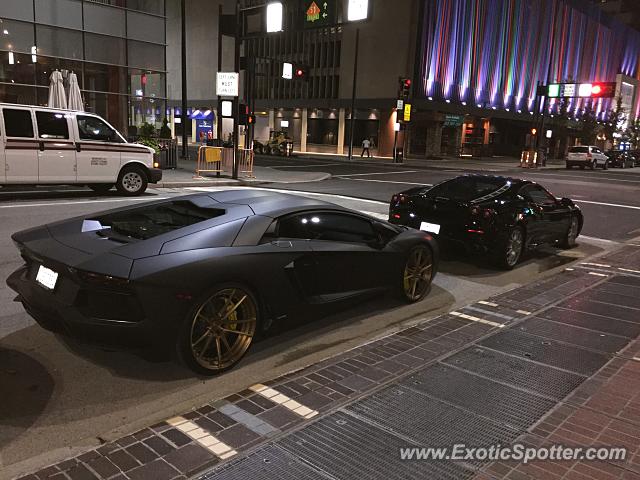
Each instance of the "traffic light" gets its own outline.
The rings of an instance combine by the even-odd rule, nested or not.
[[[536,134],[537,136],[537,130],[536,128],[532,128],[531,130],[531,134],[535,136]]]
[[[247,116],[247,125],[254,125],[256,122],[256,116],[253,114],[251,114]]]
[[[307,74],[306,68],[302,66],[296,66],[294,70],[294,78],[298,79],[303,80],[306,78]]]
[[[602,82],[598,83],[593,83],[591,86],[591,98],[611,98],[615,96],[615,92],[616,84],[612,82]]]
[[[407,78],[400,77],[399,80],[399,98],[405,99],[409,98],[411,90],[411,79]]]
[[[248,125],[249,110],[249,106],[245,104],[241,104],[240,106],[239,125]]]

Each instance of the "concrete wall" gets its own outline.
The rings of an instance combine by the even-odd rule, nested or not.
[[[227,14],[234,11],[233,2],[229,0],[186,0],[187,48],[187,79],[189,104],[196,106],[201,103],[209,106],[216,97],[215,86],[215,79],[217,67],[218,45],[218,7],[222,3]],[[173,100],[181,100],[181,0],[167,0],[167,81],[168,99]],[[223,37],[223,64],[222,69],[231,71],[233,67],[233,39],[229,37]]]
[[[344,99],[351,98],[354,58],[356,28],[360,28],[360,43],[358,69],[357,99],[394,99],[397,94],[399,76],[413,77],[416,37],[418,26],[418,2],[411,0],[371,0],[371,20],[367,22],[347,24],[344,29],[341,53],[340,88],[340,98]]]

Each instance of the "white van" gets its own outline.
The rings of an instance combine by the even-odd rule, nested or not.
[[[162,177],[162,172],[154,162],[153,149],[142,145],[129,143],[107,122],[96,114],[41,107],[0,103],[0,185],[25,184],[84,184],[98,192],[104,192],[115,186],[122,195],[139,195],[145,191],[148,183],[157,183]]]

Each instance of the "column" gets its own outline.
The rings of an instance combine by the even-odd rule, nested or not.
[[[269,130],[271,131],[275,130],[275,111],[274,109],[270,109],[268,114]]]
[[[307,143],[308,121],[308,112],[307,108],[303,108],[302,111],[301,127],[300,142],[300,152],[307,152]]]
[[[170,108],[169,123],[171,131],[171,138],[175,140],[175,109],[172,107]]]
[[[337,140],[337,151],[336,153],[340,155],[344,154],[345,127],[345,109],[340,107],[339,114],[338,139]]]

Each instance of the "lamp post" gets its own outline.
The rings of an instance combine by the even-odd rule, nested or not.
[[[182,158],[188,158],[187,131],[186,123],[187,119],[187,75],[186,48],[186,0],[181,0],[181,67],[182,71],[181,82],[182,91],[181,95],[182,107],[181,117],[182,129]]]
[[[360,29],[356,27],[356,33],[354,59],[353,84],[352,89],[351,110],[349,140],[348,159],[351,161],[353,157],[353,147],[355,124],[356,112],[355,103],[356,105],[357,83],[359,49],[359,43]],[[369,0],[349,0],[348,4],[347,17],[348,22],[356,22],[368,19],[369,15]]]

